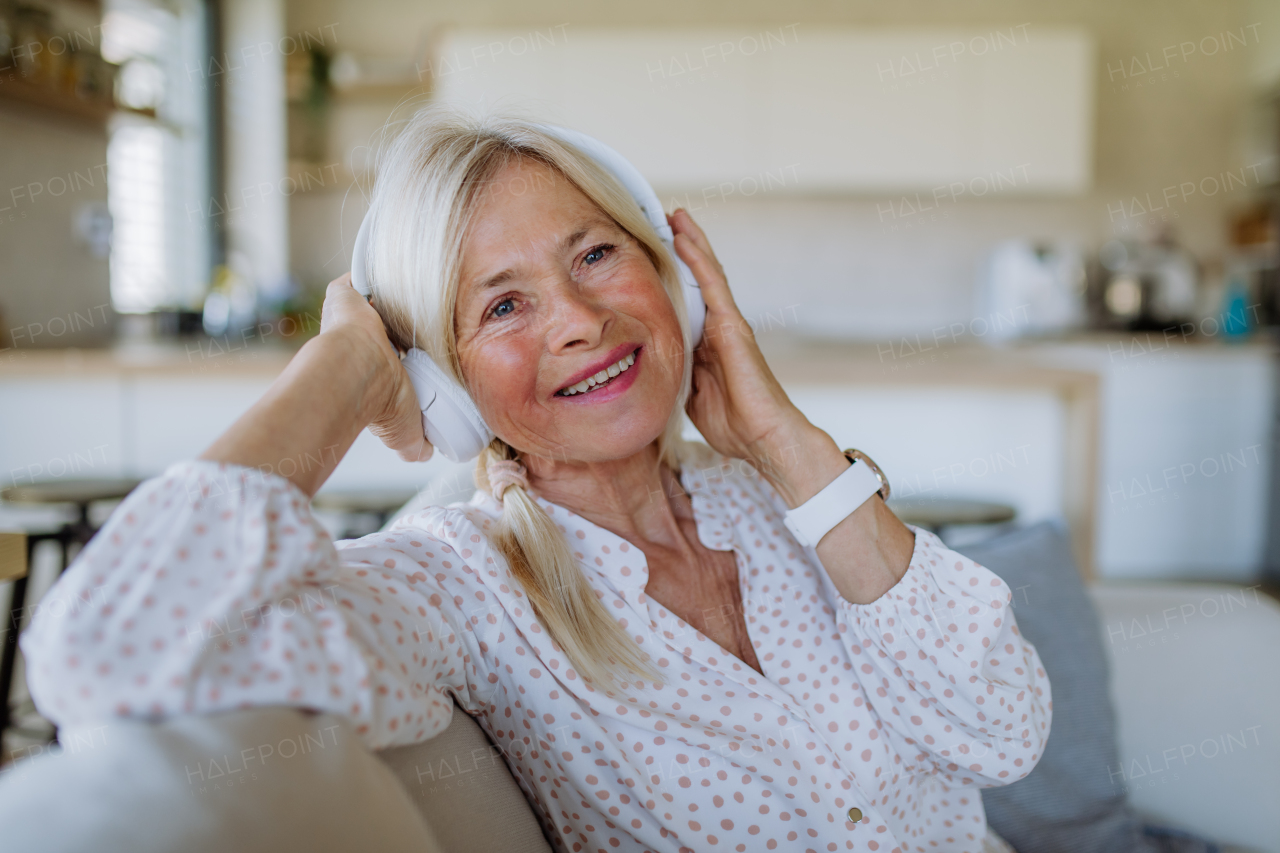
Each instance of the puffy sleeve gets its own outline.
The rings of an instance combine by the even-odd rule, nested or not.
[[[448,726],[454,694],[466,703],[471,657],[454,615],[439,606],[445,596],[426,558],[434,557],[430,540],[411,557],[392,535],[376,534],[336,545],[311,513],[309,498],[288,479],[245,466],[202,460],[173,463],[163,474],[141,484],[119,507],[37,606],[30,628],[20,636],[32,695],[41,712],[62,727],[104,720],[113,715],[157,717],[283,703],[347,716],[370,749],[425,740]]]
[[[1012,609],[1010,587],[993,572],[945,546],[935,534],[908,524],[915,534],[915,546],[906,574],[876,601],[857,605],[837,596],[841,637],[852,656],[868,700],[894,737],[952,784],[985,787],[1009,784],[1029,774],[1040,758],[1050,730],[1052,702],[1049,682],[1035,647],[1020,634]]]

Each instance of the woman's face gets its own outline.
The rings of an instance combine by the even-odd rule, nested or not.
[[[520,452],[565,461],[593,462],[630,456],[660,436],[678,399],[685,352],[675,309],[644,249],[563,176],[537,161],[517,157],[487,184],[464,242],[455,324],[461,367],[481,414],[494,433]],[[573,394],[564,390],[602,372],[608,381]],[[630,356],[635,360],[622,371],[619,362]]]

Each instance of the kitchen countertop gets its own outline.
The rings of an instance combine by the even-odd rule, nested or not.
[[[215,339],[200,338],[189,341],[119,344],[111,347],[76,349],[0,349],[0,378],[28,378],[73,375],[77,377],[166,375],[173,376],[244,376],[272,377],[278,375],[297,351],[296,347]]]
[[[870,343],[797,338],[764,338],[760,338],[761,349],[775,375],[783,384],[871,384],[979,385],[1015,388],[1048,388],[1060,390],[1093,389],[1098,379],[1092,372],[1061,368],[1042,363],[1030,353],[1013,348],[995,348],[975,343],[957,343],[938,346],[917,346],[914,338],[909,341]]]
[[[1276,341],[1266,333],[1245,341],[1168,339],[1157,333],[1090,333],[988,345],[981,340],[933,342],[923,335],[869,343],[833,340],[776,332],[759,335],[760,346],[777,378],[788,387],[850,386],[974,388],[984,392],[1050,394],[1061,400],[1063,413],[1062,508],[1071,530],[1075,554],[1085,577],[1093,577],[1093,539],[1097,513],[1100,428],[1100,400],[1108,372],[1180,357],[1239,359],[1275,358]],[[298,349],[286,344],[197,338],[186,342],[129,343],[101,349],[0,349],[0,382],[102,381],[126,387],[137,382],[201,381],[266,384],[279,375]]]
[[[759,336],[761,348],[780,381],[810,384],[842,383],[977,384],[1016,387],[1066,387],[1094,381],[1096,372],[1058,366],[1045,359],[1056,351],[1081,346],[1102,347],[1116,358],[1127,359],[1167,352],[1231,353],[1276,351],[1277,342],[1264,333],[1236,343],[1217,338],[1183,340],[1177,333],[1171,339],[1158,332],[1094,332],[1051,338],[1024,340],[993,347],[981,342],[934,342],[926,335],[914,335],[878,342],[846,341],[766,333]],[[125,343],[99,349],[58,349],[12,348],[0,351],[0,377],[25,378],[73,375],[83,377],[98,375],[135,376],[153,375],[246,376],[272,377],[279,374],[298,349],[294,346],[228,339],[195,338],[188,341]]]

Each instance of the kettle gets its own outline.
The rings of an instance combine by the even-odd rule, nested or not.
[[[1095,286],[1091,288],[1090,303],[1095,322],[1101,326],[1134,330],[1157,330],[1190,321],[1196,314],[1198,271],[1194,260],[1167,235],[1149,243],[1129,240],[1111,240],[1099,249]]]

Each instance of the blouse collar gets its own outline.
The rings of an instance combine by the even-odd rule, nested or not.
[[[690,443],[681,463],[679,478],[682,486],[690,496],[697,531],[703,545],[712,550],[731,550],[736,543],[731,499],[739,462],[723,456],[705,445]],[[593,570],[617,590],[643,590],[648,580],[647,559],[641,550],[623,538],[564,507],[531,493],[534,499],[561,528],[580,564]],[[480,490],[480,501],[490,515],[501,517],[502,505],[488,493]]]

